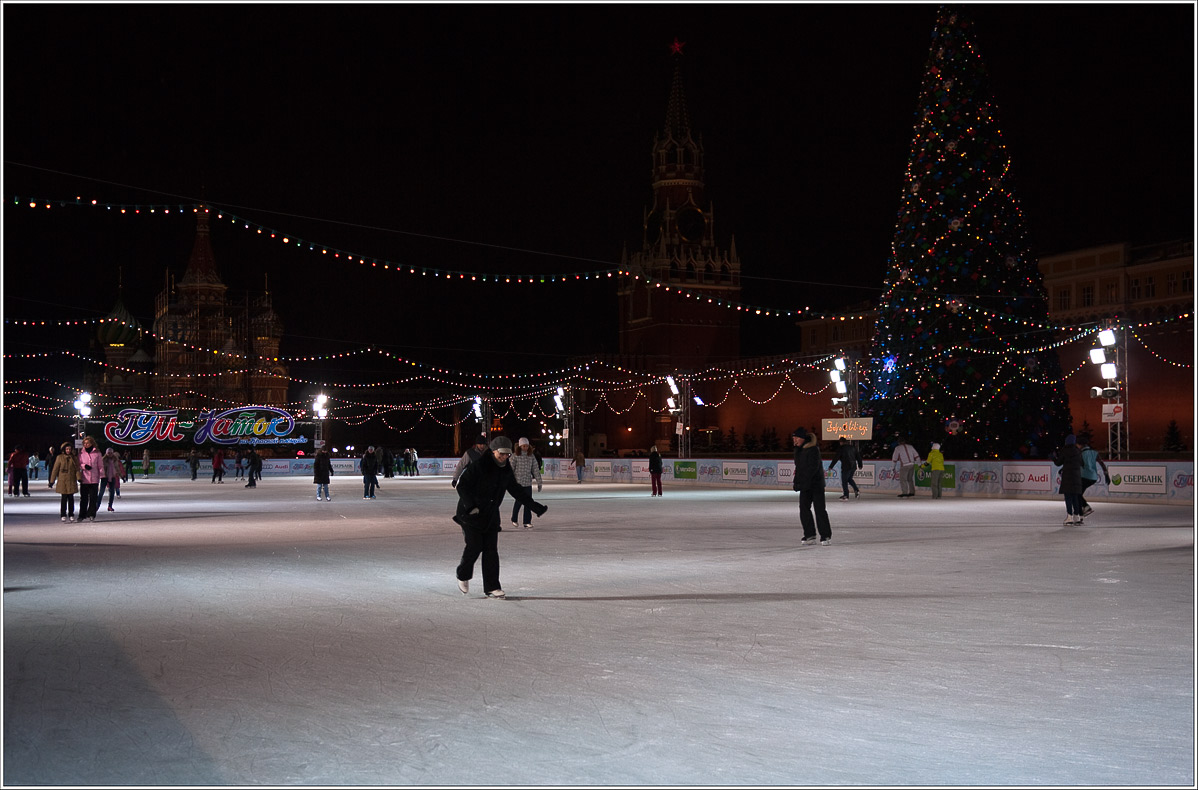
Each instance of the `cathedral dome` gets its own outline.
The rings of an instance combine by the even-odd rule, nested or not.
[[[97,330],[97,339],[102,346],[117,345],[130,345],[138,340],[140,333],[141,327],[133,315],[128,311],[119,295],[117,303]]]

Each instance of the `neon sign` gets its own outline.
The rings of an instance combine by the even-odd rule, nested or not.
[[[221,412],[211,411],[201,412],[196,420],[199,426],[194,433],[193,442],[198,445],[210,442],[222,445],[251,444],[303,444],[309,440],[303,436],[290,436],[296,426],[295,420],[289,413],[273,407],[251,406],[231,409]],[[119,412],[117,419],[106,423],[102,431],[106,439],[116,445],[133,446],[152,442],[183,442],[188,437],[180,432],[177,409],[158,411],[126,409]]]
[[[133,409],[125,409],[118,413],[117,421],[107,422],[104,427],[104,436],[111,442],[118,445],[129,446],[144,444],[150,441],[181,441],[186,438],[177,432],[177,410],[159,411],[148,411]]]

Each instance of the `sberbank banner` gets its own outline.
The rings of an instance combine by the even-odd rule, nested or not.
[[[314,424],[297,422],[287,411],[268,406],[247,406],[220,411],[214,410],[201,411],[193,420],[180,419],[177,409],[161,410],[123,409],[114,419],[106,421],[88,421],[88,430],[98,441],[122,447],[176,448],[182,445],[211,445],[229,447],[270,447],[290,450],[310,450],[313,444]]]

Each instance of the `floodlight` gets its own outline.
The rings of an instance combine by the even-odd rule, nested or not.
[[[842,371],[846,369],[846,360],[842,357],[834,360],[834,365],[836,369]]]
[[[837,381],[835,384],[835,388],[838,393],[843,394],[847,393],[847,384],[843,381]]]
[[[1112,346],[1116,344],[1116,339],[1114,331],[1110,329],[1099,331],[1098,338],[1102,346]]]
[[[830,373],[830,377],[832,382],[841,382],[842,378],[841,374],[839,370],[831,370]]]
[[[1105,380],[1113,380],[1117,378],[1117,374],[1116,365],[1112,363],[1106,363],[1101,366],[1101,374]]]
[[[675,395],[679,395],[679,390],[672,376],[665,376],[667,384],[670,388],[671,392]]]
[[[1106,362],[1106,356],[1103,348],[1095,348],[1090,350],[1090,361],[1095,364],[1102,364]]]

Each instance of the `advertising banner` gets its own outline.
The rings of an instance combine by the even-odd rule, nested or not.
[[[1101,422],[1106,423],[1123,422],[1125,405],[1121,403],[1106,403],[1102,405],[1102,415]]]
[[[331,463],[334,475],[352,475],[357,473],[358,465],[358,460],[351,458],[332,458]]]
[[[632,459],[631,464],[631,476],[633,481],[646,481],[650,480],[649,463],[648,459]],[[666,465],[663,462],[663,467]]]
[[[1003,464],[1001,473],[1002,489],[1006,491],[1024,491],[1044,493],[1051,493],[1055,475],[1051,466],[1043,464],[1033,465],[1026,465],[1022,464],[1014,465]]]
[[[871,440],[873,436],[873,417],[856,417],[854,418],[828,419],[822,420],[822,440],[831,441],[845,436],[851,440]]]
[[[793,461],[779,461],[777,464],[777,484],[789,489],[793,486],[795,465]]]
[[[1002,492],[1002,470],[998,464],[988,463],[982,463],[959,469],[955,475],[957,488],[964,494],[977,494],[996,495]]]
[[[748,461],[748,467],[749,481],[750,485],[759,486],[775,486],[779,484],[778,475],[778,462],[774,461]]]
[[[85,430],[103,444],[110,444],[120,448],[148,448],[152,451],[173,453],[191,446],[227,447],[285,448],[288,454],[314,451],[315,424],[311,422],[299,423],[286,411],[269,406],[248,406],[219,411],[213,410],[201,411],[194,420],[180,419],[177,409],[162,410],[122,409],[113,420],[87,420]]]
[[[694,461],[675,461],[671,465],[667,462],[665,465],[673,468],[673,478],[680,480],[698,480],[698,464]]]
[[[704,459],[697,462],[697,480],[702,483],[723,483],[722,466],[721,461],[709,459]]]
[[[1143,466],[1139,465],[1134,466],[1121,464],[1116,468],[1110,469],[1111,475],[1111,482],[1109,487],[1110,493],[1134,493],[1167,494],[1169,481],[1166,465]]]
[[[725,461],[722,465],[722,472],[724,481],[732,483],[747,483],[749,480],[749,466],[748,462],[734,461]]]
[[[417,471],[419,475],[437,475],[442,473],[443,466],[441,459],[419,459],[417,463]]]
[[[946,463],[944,473],[937,472],[936,474],[942,474],[941,485],[943,491],[955,488],[956,470],[956,464]],[[929,469],[918,467],[915,476],[915,483],[917,487],[930,487],[933,472]]]
[[[590,464],[592,470],[593,476],[598,479],[610,480],[612,473],[612,461],[595,461]]]

